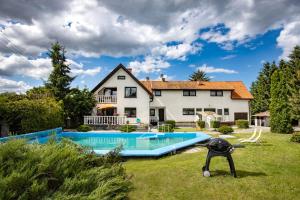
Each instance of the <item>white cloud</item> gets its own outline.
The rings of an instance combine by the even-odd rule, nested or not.
[[[295,45],[300,45],[300,21],[297,22],[293,22],[285,26],[284,28],[277,39],[277,45],[284,50],[280,58],[286,59],[291,52]]]
[[[0,77],[0,93],[7,92],[25,93],[28,90],[32,88],[31,86],[22,81],[16,81],[8,79],[7,79]]]
[[[164,76],[163,77],[166,81],[170,81],[175,79],[175,76],[171,76],[164,74],[159,75],[157,78],[156,78],[153,80],[160,81],[162,80],[162,77],[160,76]]]
[[[238,73],[237,71],[229,69],[221,68],[216,68],[211,66],[207,66],[206,64],[201,65],[203,66],[196,68],[199,70],[201,70],[207,73],[221,73],[230,74],[234,74]]]
[[[49,58],[45,58],[29,59],[24,56],[17,55],[13,54],[7,57],[0,54],[0,75],[5,76],[9,76],[18,75],[26,77],[30,77],[36,79],[41,79],[46,80],[51,72],[52,70],[51,60]],[[70,65],[71,71],[71,75],[76,76],[81,76],[85,75],[89,76],[93,76],[97,74],[101,71],[101,67],[97,67],[90,69],[84,69],[83,64],[74,61],[69,59],[67,61]]]
[[[228,55],[221,58],[222,60],[226,60],[231,59],[236,57],[236,55],[232,54],[230,55]]]
[[[159,46],[152,49],[152,52],[151,52],[153,56],[162,56],[166,58],[167,59],[171,59],[186,60],[186,56],[189,54],[194,54],[201,50],[202,45],[197,43],[195,44],[182,43],[182,44],[168,46],[166,45]]]
[[[135,74],[144,73],[148,73],[159,72],[163,69],[166,69],[170,67],[170,64],[167,62],[159,58],[155,58],[150,56],[146,56],[148,57],[145,57],[144,61],[133,61],[128,64],[128,67],[132,68],[133,73]]]

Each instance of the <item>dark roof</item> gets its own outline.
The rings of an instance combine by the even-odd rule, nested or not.
[[[147,89],[149,88],[147,88],[132,74],[124,65],[120,64],[112,71],[97,85],[95,85],[97,86],[90,91],[93,93],[99,88],[111,77],[120,69],[122,68],[125,72],[141,86],[150,96],[153,96],[152,92]]]

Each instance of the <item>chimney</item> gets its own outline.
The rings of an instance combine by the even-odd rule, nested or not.
[[[165,79],[164,74],[161,74],[160,77],[163,82],[165,82]]]
[[[149,76],[147,76],[146,79],[148,82],[150,80]]]
[[[127,68],[127,69],[131,74],[132,72],[132,68]]]

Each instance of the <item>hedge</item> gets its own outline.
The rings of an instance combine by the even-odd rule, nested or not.
[[[166,120],[165,123],[166,124],[170,125],[173,129],[176,127],[176,122],[173,120]]]
[[[119,130],[122,132],[132,132],[136,130],[136,126],[132,125],[124,125],[120,126]]]
[[[295,142],[300,143],[300,133],[296,133],[294,134],[293,134],[290,140],[291,142]]]
[[[77,131],[82,132],[87,132],[92,130],[92,128],[90,126],[86,125],[80,125],[77,129]]]
[[[197,121],[198,126],[201,128],[205,128],[205,121],[198,120],[200,121]]]
[[[232,127],[224,125],[225,126],[222,126],[217,130],[223,134],[228,134],[233,132],[233,131]]]
[[[238,128],[249,128],[249,122],[246,120],[236,120],[236,124]]]
[[[219,128],[220,126],[220,122],[218,121],[211,121],[210,124],[212,128]]]

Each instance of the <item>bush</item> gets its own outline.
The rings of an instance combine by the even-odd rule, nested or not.
[[[291,142],[295,142],[300,143],[300,133],[296,133],[294,134],[293,134],[290,140]]]
[[[174,132],[174,128],[170,127],[172,126],[165,125],[161,125],[163,126],[159,126],[158,131],[161,132]]]
[[[236,120],[236,124],[238,128],[249,128],[249,122],[246,120]]]
[[[219,128],[220,126],[220,122],[218,121],[211,121],[210,124],[211,122],[211,127],[214,128]]]
[[[106,156],[98,156],[68,140],[63,140],[59,144],[53,140],[44,145],[34,144],[27,144],[25,140],[12,140],[5,143],[1,144],[0,153],[0,199],[128,199],[128,193],[131,189],[132,185],[128,178],[122,165],[118,158],[118,153],[111,153]]]
[[[198,126],[202,129],[203,128],[205,128],[205,121],[204,121],[198,120],[200,121],[197,121]]]
[[[176,122],[173,120],[167,120],[166,119],[165,124],[168,124],[174,129],[176,125]]]
[[[92,130],[92,128],[90,126],[86,125],[80,125],[77,129],[77,131],[82,132],[87,132]]]
[[[119,130],[122,132],[132,132],[136,130],[136,126],[132,125],[124,125],[120,126]]]
[[[223,134],[229,134],[233,132],[233,131],[232,127],[225,125],[222,126],[217,130]]]

